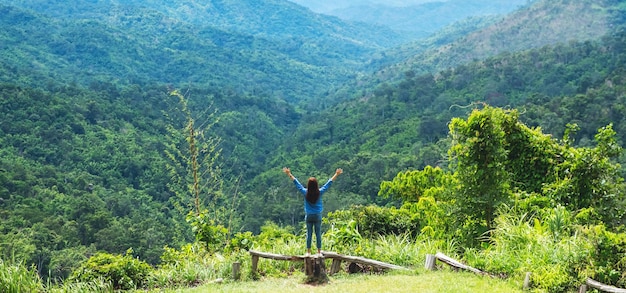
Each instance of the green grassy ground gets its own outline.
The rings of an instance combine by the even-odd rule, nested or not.
[[[232,281],[225,281],[221,283],[206,284],[195,288],[188,288],[165,292],[197,293],[202,292],[277,292],[283,293],[296,292],[353,292],[357,293],[366,292],[491,292],[495,293],[500,292],[506,293],[521,292],[522,281],[508,281],[475,275],[470,273],[445,271],[424,271],[419,273],[407,274],[392,273],[383,275],[369,275],[365,274],[355,275],[339,274],[331,278],[331,283],[320,286],[303,285],[304,275],[298,275],[282,278],[261,279],[257,281],[236,282]]]

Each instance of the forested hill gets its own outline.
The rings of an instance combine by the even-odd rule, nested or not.
[[[280,0],[256,1],[252,2],[246,1],[237,2],[220,0],[204,1],[184,1],[176,0],[172,1],[160,0],[145,1],[137,0],[123,1],[101,0],[95,1],[79,0],[70,4],[55,0],[28,0],[17,3],[10,1],[3,1],[23,8],[27,8],[51,17],[58,18],[104,20],[110,24],[115,25],[119,20],[120,12],[145,10],[157,12],[172,20],[202,27],[207,26],[218,27],[226,31],[241,33],[254,36],[261,36],[273,39],[298,39],[302,40],[311,38],[310,43],[335,42],[336,46],[342,47],[349,43],[357,44],[366,48],[384,48],[399,44],[406,39],[400,35],[380,26],[342,21],[335,17],[317,14],[303,7],[288,1]],[[134,17],[141,18],[142,15],[135,14]]]
[[[624,9],[623,4],[616,0],[603,0],[599,1],[589,0],[574,1],[562,0],[538,0],[510,14],[494,24],[470,33],[448,44],[423,51],[421,42],[415,45],[416,54],[397,64],[382,68],[374,75],[372,84],[399,79],[408,70],[419,74],[428,72],[432,73],[476,60],[480,60],[504,52],[516,52],[558,43],[565,43],[569,41],[597,40],[606,34],[610,30],[622,24],[624,20]],[[404,50],[409,50],[410,46],[406,45]]]
[[[373,83],[346,91],[347,100],[335,95],[306,109],[293,104],[311,94],[319,94],[355,73],[351,68],[360,65],[362,55],[384,45],[356,40],[357,34],[338,35],[325,31],[317,38],[285,35],[269,39],[261,31],[249,35],[232,27],[202,26],[176,18],[176,10],[154,10],[148,4],[135,6],[102,6],[107,1],[82,1],[76,6],[50,1],[18,1],[40,12],[11,4],[0,6],[0,143],[0,257],[35,265],[42,277],[65,278],[95,251],[122,253],[132,247],[134,256],[158,264],[166,246],[177,247],[194,239],[185,217],[190,200],[188,168],[174,164],[187,162],[171,154],[191,149],[180,131],[191,123],[183,117],[190,112],[199,128],[198,137],[221,137],[211,175],[220,177],[209,192],[202,193],[204,201],[215,204],[214,220],[236,231],[259,231],[266,221],[299,227],[303,216],[302,201],[280,169],[289,166],[297,177],[328,178],[337,166],[347,171],[325,196],[325,212],[348,208],[356,204],[395,204],[377,196],[380,183],[401,171],[432,165],[447,166],[448,122],[485,103],[505,107],[521,107],[521,118],[533,126],[539,126],[561,138],[567,123],[578,123],[580,132],[571,134],[577,144],[587,145],[597,128],[612,122],[622,145],[625,139],[626,36],[620,30],[609,31],[603,36],[490,57],[433,73],[402,71],[394,73],[402,77],[395,83]],[[543,5],[546,10],[532,10],[548,19],[557,19],[565,1],[553,1],[554,6]],[[613,3],[591,11],[605,11],[625,5]],[[341,54],[324,46],[338,40]],[[623,22],[611,22],[613,29],[623,26]],[[202,154],[211,153],[212,148],[201,148]],[[181,92],[188,104],[178,102]]]
[[[122,5],[112,1],[79,1],[69,4],[62,1],[0,1],[3,16],[1,22],[5,30],[1,36],[3,61],[7,67],[23,73],[7,72],[12,80],[23,80],[25,76],[38,76],[35,80],[50,78],[87,85],[94,81],[121,84],[143,84],[154,81],[178,85],[184,84],[217,85],[243,92],[261,93],[291,101],[297,101],[312,97],[343,82],[354,75],[371,53],[402,41],[401,37],[387,29],[347,23],[332,17],[322,16],[286,1],[230,2],[213,1],[206,3],[207,7],[189,7],[192,3],[176,1],[129,2]]]
[[[590,34],[582,33],[580,41],[574,41],[578,27],[570,23],[571,33],[561,33],[572,37],[556,44],[517,52],[507,52],[433,73],[421,73],[417,70],[388,72],[402,77],[395,82],[365,82],[330,97],[324,111],[313,116],[303,116],[298,130],[278,151],[273,171],[266,172],[273,175],[285,159],[296,158],[294,164],[306,174],[343,166],[353,171],[341,181],[343,196],[328,201],[332,207],[376,201],[387,203],[377,196],[379,184],[382,180],[390,180],[399,170],[418,169],[428,165],[445,167],[447,163],[448,124],[452,118],[464,116],[483,103],[504,107],[520,107],[527,110],[520,119],[533,126],[538,126],[557,137],[562,137],[568,123],[577,124],[580,128],[575,137],[578,143],[586,144],[592,141],[596,130],[612,122],[616,124],[618,133],[626,133],[622,126],[624,114],[619,105],[623,104],[624,57],[624,6],[614,2],[602,7],[593,4],[594,10],[580,14],[602,12],[603,18],[581,20],[590,22],[589,29],[595,30],[591,23],[604,18],[601,32],[607,32],[589,39]],[[530,17],[527,21],[540,23],[561,18],[555,12],[577,10],[580,3],[540,1],[528,8],[537,14],[551,17]],[[474,43],[467,41],[450,46],[457,52],[474,50],[480,42]],[[447,47],[442,49],[439,61],[458,57],[457,53],[443,54]],[[288,209],[276,216],[275,221],[288,221]],[[256,214],[264,214],[257,208],[246,215],[254,218]],[[269,174],[254,179],[267,183]],[[518,15],[514,14],[501,22],[513,21]],[[278,207],[267,204],[262,207],[275,211]],[[289,202],[288,198],[278,197],[277,202]],[[626,139],[620,134],[621,143],[626,145]],[[548,30],[544,34],[551,37],[553,32]],[[417,56],[432,56],[425,53]]]
[[[262,186],[280,184],[279,168],[285,161],[290,162],[297,174],[317,174],[340,166],[350,171],[335,186],[341,190],[341,196],[328,195],[327,200],[329,208],[340,208],[356,203],[376,202],[386,204],[384,199],[377,197],[380,181],[392,179],[399,171],[420,169],[427,165],[445,168],[449,163],[446,152],[449,146],[448,125],[452,118],[466,116],[472,109],[479,108],[484,104],[509,108],[520,108],[520,119],[529,125],[538,127],[557,138],[563,137],[568,124],[577,125],[569,136],[576,145],[589,146],[599,128],[613,123],[620,145],[626,145],[626,113],[623,107],[626,95],[626,45],[626,33],[609,34],[598,41],[575,42],[512,54],[506,54],[457,67],[437,74],[406,75],[398,86],[380,85],[371,95],[337,104],[314,116],[304,116],[297,131],[277,151],[277,157],[268,165],[273,167],[254,180],[253,186]],[[251,209],[244,215],[253,219],[272,210],[276,222],[291,222],[290,210],[297,207],[298,201],[293,201],[285,188],[286,195],[273,196],[271,201],[265,200],[263,205],[255,197],[245,203]]]

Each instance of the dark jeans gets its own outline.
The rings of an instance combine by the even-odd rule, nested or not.
[[[306,245],[307,249],[310,249],[312,244],[312,230],[315,230],[316,239],[316,243],[318,250],[321,250],[322,239],[321,238],[321,222],[322,218],[321,214],[306,214],[305,218],[307,230]]]

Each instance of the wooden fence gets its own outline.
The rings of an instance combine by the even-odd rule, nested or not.
[[[341,270],[341,264],[343,261],[381,269],[408,270],[404,267],[366,258],[339,254],[332,252],[324,252],[320,255],[303,256],[299,255],[285,255],[261,252],[250,250],[249,252],[252,258],[252,273],[256,275],[259,258],[264,258],[276,260],[295,261],[304,261],[305,265],[305,274],[309,277],[319,277],[326,278],[324,259],[332,259],[330,274],[335,274]],[[464,264],[439,252],[434,255],[427,254],[426,259],[425,268],[429,270],[435,270],[437,260],[456,269],[466,270],[481,275],[495,277],[488,273]],[[601,283],[588,277],[585,284],[579,288],[579,293],[586,293],[588,287],[609,293],[626,293],[626,289],[619,288]],[[523,289],[530,289],[530,273],[527,273],[524,280]],[[233,264],[233,275],[236,280],[238,277],[239,263]]]
[[[276,260],[297,261],[305,261],[305,272],[307,276],[314,273],[315,269],[310,267],[310,266],[320,262],[316,260],[332,259],[330,274],[336,274],[341,268],[341,262],[344,261],[373,267],[381,269],[386,269],[407,270],[407,268],[375,260],[359,257],[339,254],[332,252],[324,252],[320,255],[303,256],[289,255],[285,255],[261,252],[250,250],[249,252],[252,257],[252,273],[255,274],[257,270],[259,257]],[[308,262],[312,265],[307,265]]]
[[[426,269],[431,270],[435,269],[436,261],[438,260],[456,269],[461,269],[473,272],[477,274],[484,275],[493,276],[487,273],[480,270],[467,265],[461,263],[441,253],[437,253],[436,255],[426,255],[426,261],[425,265]],[[614,293],[626,293],[626,289],[619,288],[601,283],[590,278],[588,278],[585,284],[580,287],[578,293],[587,293],[587,287],[593,288],[599,290],[603,292]],[[523,289],[526,290],[530,288],[530,273],[526,273],[525,279],[523,285]]]
[[[601,283],[590,278],[586,279],[586,284],[581,286],[579,290],[579,293],[586,293],[588,287],[594,288],[604,292],[613,293],[626,293],[626,289],[619,288]]]

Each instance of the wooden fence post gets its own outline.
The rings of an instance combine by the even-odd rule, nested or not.
[[[525,276],[524,282],[523,285],[523,290],[529,290],[530,288],[530,280],[531,272],[527,272]]]
[[[332,275],[340,271],[341,269],[341,259],[336,259],[336,258],[332,260],[331,268],[330,270],[330,274]]]
[[[252,256],[252,276],[255,276],[257,272],[257,268],[259,257],[258,255],[254,254]]]
[[[435,268],[436,258],[434,255],[430,254],[426,254],[425,268],[428,270],[434,270]]]
[[[233,278],[234,280],[238,280],[240,275],[240,269],[241,263],[239,262],[234,262],[232,265],[232,272]]]

